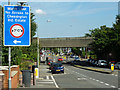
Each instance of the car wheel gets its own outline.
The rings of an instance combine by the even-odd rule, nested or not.
[[[52,72],[51,70],[52,74],[54,74],[53,70]]]
[[[120,69],[119,65],[117,68],[118,69]]]

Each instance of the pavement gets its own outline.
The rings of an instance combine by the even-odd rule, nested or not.
[[[41,63],[39,70],[40,70],[39,73],[39,78],[36,78],[36,85],[31,85],[30,89],[31,88],[56,88],[54,81],[54,79],[49,69],[48,70],[49,66],[42,64]]]
[[[88,66],[86,64],[87,59],[82,59],[81,63],[80,61],[81,65],[72,65],[79,68],[93,71],[98,72],[110,74],[118,74],[118,70],[111,71],[111,69],[107,68],[102,68],[98,67]],[[70,57],[70,61],[73,61],[75,59],[71,58]]]

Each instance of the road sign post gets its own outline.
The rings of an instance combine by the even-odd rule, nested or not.
[[[11,90],[11,66],[10,68],[11,64],[11,48],[10,46],[30,46],[30,7],[28,6],[21,6],[11,5],[7,5],[5,6],[4,7],[4,25],[3,29],[4,27],[4,33],[3,31],[4,37],[2,38],[4,38],[3,42],[4,46],[9,46],[9,56],[8,55],[9,59],[8,59],[9,61],[9,81],[8,79],[9,90]],[[10,4],[10,2],[8,3]]]
[[[9,61],[9,78],[8,82],[9,86],[8,85],[9,89],[10,90],[11,90],[11,47],[9,47],[9,57],[8,55]]]

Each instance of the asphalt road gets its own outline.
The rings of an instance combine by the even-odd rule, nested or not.
[[[51,74],[50,69],[49,71],[48,66],[43,64],[44,65],[40,65],[40,71],[41,75],[40,77],[42,78],[37,79],[37,84],[38,88],[40,86],[43,88],[104,88],[102,89],[107,88],[118,88],[118,74],[108,74],[92,71],[79,68],[72,66],[68,64],[63,64],[65,69],[65,73]],[[53,57],[53,60],[56,62],[58,58],[59,57]]]
[[[80,69],[81,68],[77,68],[73,66],[68,65],[64,65],[65,69],[65,74],[53,74],[54,78],[55,78],[56,82],[60,88],[117,88],[118,86],[118,77],[110,74],[106,74],[92,71]]]

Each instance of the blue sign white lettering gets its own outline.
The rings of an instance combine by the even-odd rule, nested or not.
[[[7,5],[9,6],[4,6],[4,46],[30,46],[30,7],[28,6],[19,6]]]

